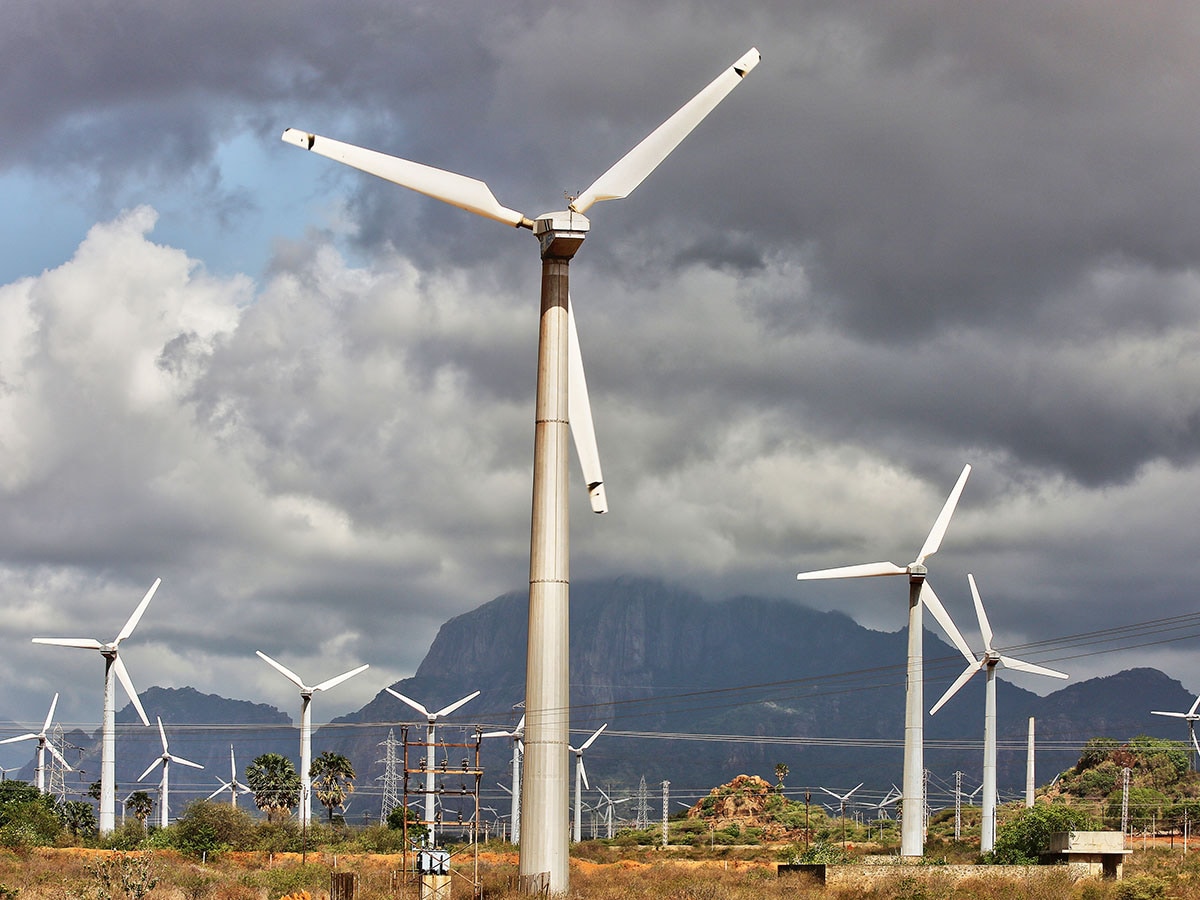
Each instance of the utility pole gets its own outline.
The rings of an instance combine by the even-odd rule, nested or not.
[[[662,845],[664,849],[667,848],[669,842],[668,837],[669,795],[669,787],[670,783],[667,779],[662,782],[663,795],[662,816]]]
[[[1025,805],[1028,809],[1034,805],[1035,795],[1035,717],[1029,717],[1028,723],[1027,756],[1026,787]]]
[[[955,778],[955,841],[961,840],[961,793],[963,772],[959,771],[954,772]]]
[[[929,803],[928,799],[930,770],[923,768],[922,773],[922,840],[927,836],[929,816]]]
[[[1130,777],[1131,771],[1128,766],[1122,769],[1123,777],[1122,808],[1121,815],[1121,827],[1123,835],[1128,834],[1129,825],[1128,810]]]

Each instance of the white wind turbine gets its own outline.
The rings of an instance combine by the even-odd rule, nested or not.
[[[436,837],[435,832],[436,820],[434,809],[436,793],[434,757],[435,751],[435,723],[439,718],[449,715],[480,694],[478,690],[434,712],[430,712],[425,706],[388,687],[386,691],[425,717],[427,722],[426,731],[427,754],[426,761],[426,785],[424,801],[424,823],[427,829],[427,846],[434,846]]]
[[[915,560],[904,567],[891,562],[879,562],[801,573],[796,577],[800,580],[906,575],[909,581],[909,599],[904,758],[902,795],[901,856],[922,856],[924,840],[923,816],[923,649],[922,605],[927,606],[944,628],[949,618],[942,604],[926,580],[927,570],[924,561],[938,550],[971,469],[966,464]]]
[[[158,766],[162,765],[162,771],[159,790],[160,796],[160,802],[159,815],[161,828],[166,828],[169,823],[168,817],[169,803],[169,775],[171,763],[176,763],[190,767],[202,769],[202,765],[170,753],[162,722],[160,717],[156,717],[162,745],[162,753],[138,778],[139,782],[143,780]]]
[[[586,750],[607,727],[607,723],[605,723],[577,748],[569,745],[568,749],[576,755],[575,796],[574,821],[573,840],[577,843],[581,841],[582,813],[582,790],[585,786],[590,790],[583,759],[583,755]]]
[[[840,806],[840,817],[842,824],[842,843],[845,848],[845,831],[846,827],[845,816],[845,810],[846,804],[849,799],[864,783],[859,783],[856,787],[852,789],[845,794],[839,794],[821,786],[821,790],[839,800]]]
[[[1190,740],[1198,757],[1200,757],[1200,743],[1198,743],[1195,728],[1196,721],[1200,719],[1200,715],[1197,711],[1200,706],[1200,697],[1199,695],[1187,712],[1155,711],[1151,711],[1151,714],[1185,719],[1187,723]]]
[[[47,732],[49,731],[59,696],[57,692],[53,698],[46,719],[40,732],[36,733],[32,732],[6,739],[0,740],[0,744],[12,743],[27,740],[37,740],[36,786],[39,792],[45,793],[45,754],[47,749],[57,761],[68,771],[74,771],[62,756],[52,741],[48,740]]]
[[[546,887],[552,895],[568,892],[567,812],[569,807],[568,759],[564,751],[569,739],[568,617],[569,569],[566,432],[573,430],[594,511],[602,512],[606,507],[577,346],[574,342],[568,283],[569,263],[591,228],[585,214],[595,202],[627,197],[759,62],[760,54],[753,48],[602,175],[563,211],[542,214],[535,220],[500,204],[485,183],[476,179],[293,129],[284,131],[283,140],[465,210],[510,226],[529,228],[539,240],[542,269],[535,420],[526,691],[527,729],[526,789],[522,793],[525,839],[521,846],[519,873],[525,879],[547,879]]]
[[[237,808],[237,798],[239,794],[252,794],[253,792],[248,786],[241,784],[238,780],[233,745],[230,744],[231,779],[227,782],[217,779],[220,783],[220,787],[205,798],[210,800],[216,797],[225,790],[229,790],[231,797],[231,806]]]
[[[968,665],[929,712],[932,716],[979,671],[986,671],[984,749],[982,797],[981,853],[986,853],[994,849],[997,797],[996,669],[1000,665],[1016,670],[1062,679],[1069,678],[1067,674],[1000,654],[993,648],[993,633],[972,574],[967,574],[984,646],[983,652],[977,657],[973,655],[961,634],[948,617],[942,624],[948,635],[968,661]]]
[[[308,686],[296,673],[257,649],[256,654],[299,688],[301,700],[300,729],[300,779],[301,785],[299,811],[299,821],[302,826],[307,826],[311,820],[311,736],[312,732],[311,715],[311,702],[313,694],[327,690],[370,668],[368,663],[312,686]]]
[[[525,717],[523,714],[516,727],[510,732],[505,731],[491,732],[483,734],[482,738],[499,737],[507,737],[511,739],[513,744],[512,757],[512,788],[509,792],[511,801],[511,823],[512,843],[519,844],[520,836],[520,771],[521,757],[524,751],[523,741],[525,722]]]
[[[115,695],[114,674],[123,687],[144,725],[149,727],[149,722],[126,668],[119,655],[119,644],[131,635],[159,586],[162,579],[156,579],[116,637],[108,643],[89,638],[33,638],[35,643],[95,650],[100,652],[105,661],[105,668],[101,752],[101,786],[98,829],[101,835],[110,834],[115,828]]]

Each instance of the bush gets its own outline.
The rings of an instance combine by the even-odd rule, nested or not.
[[[1037,803],[1032,807],[1023,809],[1017,816],[999,829],[994,849],[989,862],[1004,864],[1036,864],[1038,854],[1048,848],[1051,834],[1074,830],[1091,830],[1094,826],[1092,818],[1084,811],[1060,804]]]
[[[1160,900],[1166,896],[1167,883],[1163,879],[1148,875],[1142,875],[1131,878],[1125,879],[1118,883],[1113,893],[1115,900]]]

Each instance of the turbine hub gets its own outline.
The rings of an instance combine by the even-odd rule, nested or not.
[[[590,228],[590,223],[585,215],[569,210],[544,213],[535,220],[533,231],[539,240],[542,258],[571,259],[582,243]]]

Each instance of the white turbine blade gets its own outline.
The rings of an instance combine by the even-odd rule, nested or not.
[[[39,739],[40,735],[31,732],[26,734],[15,737],[8,738],[0,740],[0,744],[4,744],[13,743],[25,740],[34,739]]]
[[[1200,754],[1200,742],[1198,742],[1196,734],[1194,728],[1192,728],[1191,733],[1192,741],[1195,747],[1198,754]]]
[[[1165,716],[1184,718],[1189,718],[1187,713],[1164,711],[1151,711],[1151,714]]]
[[[585,788],[591,790],[582,756],[578,756],[578,765],[580,774]]]
[[[523,736],[525,725],[525,715],[523,714],[520,719],[517,726],[514,730],[514,734],[519,737]]]
[[[983,668],[983,661],[975,661],[966,667],[960,675],[930,710],[930,715],[935,714],[962,686],[966,684],[975,673]]]
[[[216,790],[206,797],[207,800],[211,800],[226,790],[232,790],[232,785],[221,781],[221,786]]]
[[[174,755],[170,755],[171,762],[177,763],[183,765],[200,769],[204,769],[204,766],[198,763]]]
[[[840,801],[844,799],[841,795],[837,794],[830,790],[823,787],[819,788],[829,795],[834,797]]]
[[[797,580],[810,580],[901,575],[908,574],[908,569],[891,562],[874,562],[874,563],[846,566],[800,573],[797,576]]]
[[[57,761],[68,771],[75,771],[74,767],[69,764],[55,746],[52,741],[47,741],[45,745],[46,748]]]
[[[428,718],[430,714],[428,710],[421,704],[386,686],[385,690],[392,695],[423,715]]]
[[[150,723],[122,660],[117,655],[113,662],[113,669],[144,724],[147,728]]]
[[[137,780],[140,782],[146,778],[153,770],[164,762],[164,759],[160,756],[147,768]]]
[[[126,638],[132,633],[149,604],[156,591],[161,583],[161,578],[157,578],[154,582],[115,639],[113,643],[118,644]]]
[[[320,683],[313,688],[313,692],[325,691],[368,669],[370,664],[364,664],[356,668],[346,672]]]
[[[1195,716],[1198,707],[1200,707],[1200,695],[1194,702],[1189,710],[1188,715],[1191,716]]]
[[[94,639],[76,638],[33,638],[31,642],[42,644],[86,649],[101,650],[104,645],[99,641]]]
[[[439,710],[432,715],[439,718],[448,715],[478,696],[482,693],[478,689],[470,694]]]
[[[846,800],[854,793],[863,786],[864,783],[859,783],[858,785],[847,793],[843,799]]]
[[[607,512],[608,508],[593,420],[571,298],[568,298],[568,419],[593,512],[600,514]]]
[[[297,674],[258,649],[255,653],[266,662],[303,690],[307,689],[307,687]]]
[[[976,659],[938,597],[927,581],[922,583],[920,594],[920,600],[931,612],[942,628],[969,663],[975,663]]]
[[[583,214],[597,201],[624,198],[636,188],[720,102],[740,83],[742,79],[760,60],[760,53],[753,47],[673,115],[663,123],[595,181],[592,185],[570,204],[571,209]]]
[[[283,141],[465,210],[510,225],[532,227],[532,222],[521,213],[501,205],[484,182],[473,178],[298,130],[290,127],[282,135]]]
[[[491,732],[483,733],[479,736],[482,738],[491,738],[506,737],[510,738],[514,736],[514,732],[500,731],[495,731]]]
[[[925,559],[936,552],[939,548],[968,477],[971,471],[971,467],[968,463],[963,469],[956,484],[944,505],[915,561],[915,564],[924,564]]]
[[[161,717],[156,717],[156,719],[164,754],[168,752],[168,745],[163,726],[161,721]]]
[[[1000,662],[1007,668],[1034,674],[1063,679],[1068,679],[1069,675],[1064,673],[1020,660],[1011,657],[1000,655]]]
[[[990,654],[994,651],[992,645],[993,633],[988,619],[973,575],[969,573],[968,579],[974,603],[978,621],[986,653]]]
[[[594,732],[579,748],[581,751],[586,750],[607,727],[607,723],[603,723],[601,727]]]
[[[40,734],[45,734],[49,729],[51,725],[55,709],[60,695],[56,693],[53,698],[46,718]]]

